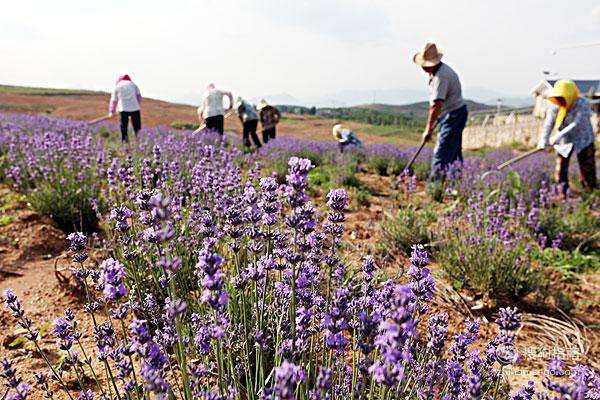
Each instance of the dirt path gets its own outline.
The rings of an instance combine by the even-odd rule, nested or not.
[[[55,341],[52,331],[52,323],[56,317],[62,316],[65,309],[70,308],[75,312],[80,322],[80,329],[83,334],[83,343],[93,349],[93,329],[90,322],[82,314],[83,300],[74,287],[68,282],[70,262],[67,252],[67,242],[64,233],[57,228],[51,220],[27,209],[26,202],[4,185],[0,185],[0,228],[0,294],[11,288],[19,298],[25,311],[25,316],[33,320],[33,327],[37,330],[47,325],[47,330],[41,336],[39,342],[42,349],[51,362],[56,364],[61,356],[56,349]],[[24,332],[2,305],[0,316],[0,358],[9,357],[25,380],[32,385],[33,373],[49,371],[43,359],[22,344],[14,345],[16,339],[20,337]],[[35,395],[27,397],[33,399],[43,399],[42,394],[36,391]],[[65,381],[74,383],[74,378],[66,374]],[[63,398],[61,393],[57,398]]]

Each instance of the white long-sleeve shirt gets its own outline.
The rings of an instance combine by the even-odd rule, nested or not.
[[[197,111],[201,114],[204,119],[215,116],[220,115],[224,115],[223,97],[228,97],[231,105],[232,105],[233,98],[231,93],[226,91],[216,89],[212,91],[207,93],[203,96],[202,103]]]
[[[116,85],[111,97],[109,107],[109,112],[114,113],[116,109],[120,112],[131,112],[140,110],[141,98],[140,91],[136,84],[131,81],[123,80]]]

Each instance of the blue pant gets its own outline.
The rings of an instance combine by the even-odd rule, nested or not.
[[[437,142],[434,149],[430,180],[440,179],[448,165],[458,160],[463,161],[462,150],[462,134],[467,121],[468,113],[466,105],[458,109],[447,113],[438,120],[439,132]]]

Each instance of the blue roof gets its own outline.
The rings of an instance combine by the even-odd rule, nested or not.
[[[580,93],[584,95],[592,91],[596,93],[600,92],[600,80],[573,80],[573,81],[579,89]],[[553,87],[557,80],[553,79],[548,81]]]

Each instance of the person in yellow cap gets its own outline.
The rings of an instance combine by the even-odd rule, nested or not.
[[[569,186],[568,177],[568,170],[570,157],[573,153],[577,156],[582,184],[587,190],[592,191],[597,187],[597,182],[595,160],[594,133],[591,121],[591,107],[589,101],[585,98],[580,96],[579,90],[574,82],[570,80],[558,80],[547,95],[547,99],[552,103],[547,113],[545,122],[541,132],[537,148],[544,149],[551,143],[558,152],[556,166],[556,179],[563,187],[565,194]],[[558,132],[551,141],[551,133],[555,128]]]
[[[262,133],[263,143],[267,143],[270,139],[273,140],[276,138],[276,127],[279,122],[281,118],[281,114],[279,110],[275,107],[268,104],[266,100],[261,99],[257,107],[259,113],[259,117],[262,127]]]
[[[333,127],[332,132],[333,136],[338,140],[340,151],[343,153],[345,147],[351,145],[359,147],[362,147],[362,143],[355,134],[355,133],[346,127],[340,124],[337,124]]]
[[[426,43],[421,51],[413,55],[413,62],[421,67],[429,76],[429,92],[430,92],[428,117],[425,129],[423,133],[423,141],[427,142],[431,140],[435,126],[439,125],[439,133],[433,156],[430,179],[435,180],[443,177],[445,169],[453,162],[463,160],[462,151],[462,135],[468,116],[468,110],[462,96],[461,82],[456,72],[449,66],[442,62],[443,52],[433,43]]]

